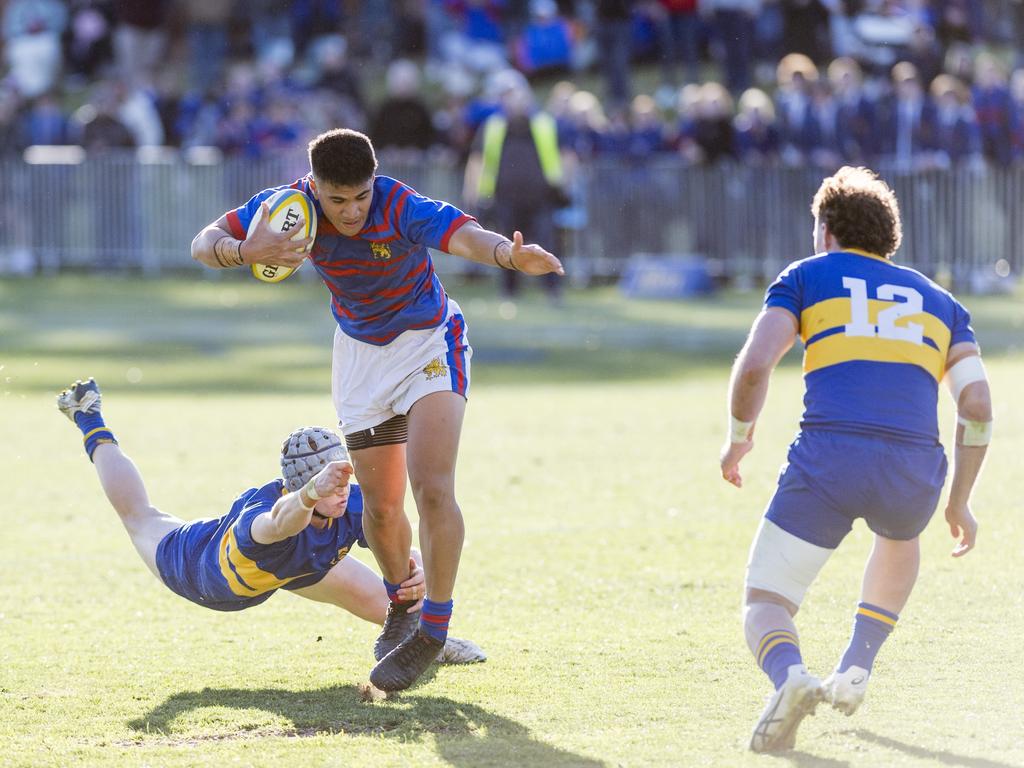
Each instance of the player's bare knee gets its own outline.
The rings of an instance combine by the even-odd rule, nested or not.
[[[454,491],[447,477],[439,480],[433,478],[412,483],[413,493],[420,515],[457,508]]]
[[[368,520],[371,524],[386,526],[402,519],[405,514],[403,502],[376,502],[371,504],[367,503],[364,508],[364,519]]]

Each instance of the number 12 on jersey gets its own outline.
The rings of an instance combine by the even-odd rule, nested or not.
[[[919,345],[923,343],[923,326],[917,323],[909,322],[902,326],[896,324],[900,318],[921,313],[923,308],[922,294],[910,287],[887,284],[880,285],[877,290],[877,299],[883,301],[895,301],[897,296],[905,300],[879,310],[877,314],[877,326],[869,321],[869,303],[867,285],[865,279],[843,276],[842,281],[843,287],[850,291],[851,321],[844,326],[846,336],[871,337],[910,342]]]

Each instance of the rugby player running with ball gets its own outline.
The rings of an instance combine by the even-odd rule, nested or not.
[[[443,648],[453,608],[452,599],[464,536],[464,523],[455,495],[455,466],[470,379],[471,350],[461,309],[447,294],[436,275],[428,249],[432,248],[480,263],[531,275],[564,274],[559,260],[540,246],[524,244],[519,231],[511,239],[483,228],[471,217],[449,204],[426,198],[398,180],[377,174],[376,156],[368,137],[353,130],[335,129],[313,139],[309,145],[310,173],[287,186],[264,190],[203,229],[192,242],[192,257],[213,269],[256,264],[297,267],[308,257],[330,291],[335,321],[332,382],[334,404],[364,498],[363,533],[378,562],[391,603],[387,620],[373,652],[378,661],[369,678],[381,690],[404,690],[418,678]],[[313,198],[317,222],[315,241],[293,239],[261,223],[249,234],[251,222],[274,191],[291,186]],[[407,476],[418,508],[427,595],[417,619],[397,591],[408,577],[412,529],[403,507]]]

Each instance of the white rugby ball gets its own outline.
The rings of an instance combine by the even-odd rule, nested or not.
[[[285,189],[274,193],[265,201],[268,208],[270,229],[275,232],[289,232],[295,230],[291,239],[297,241],[316,236],[316,215],[312,200],[299,189]],[[259,280],[270,283],[280,282],[292,274],[297,268],[274,265],[254,264],[250,267],[253,275]],[[251,236],[262,220],[263,210],[261,205],[248,228],[247,237]],[[311,244],[306,250],[311,250]]]

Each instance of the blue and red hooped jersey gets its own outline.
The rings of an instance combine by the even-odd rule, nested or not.
[[[804,346],[805,408],[800,427],[883,436],[905,442],[938,444],[937,397],[950,345],[975,341],[968,311],[948,292],[917,271],[866,252],[851,250],[821,254],[790,264],[768,289],[764,306],[785,308],[797,318]]]
[[[310,259],[332,294],[332,311],[342,331],[357,340],[380,346],[388,344],[404,331],[436,327],[445,321],[447,314],[447,296],[435,272],[428,248],[447,251],[450,238],[457,229],[472,218],[450,204],[426,198],[400,181],[384,176],[375,176],[370,210],[364,228],[352,238],[340,234],[324,215],[310,188],[311,174],[291,184],[261,191],[242,206],[226,214],[232,236],[244,240],[248,228],[261,203],[279,189],[296,188],[311,196],[318,217],[316,237]]]
[[[335,564],[345,557],[355,542],[367,547],[362,528],[362,496],[358,485],[352,484],[346,513],[342,517],[330,519],[327,526],[321,529],[309,526],[291,538],[269,545],[257,543],[252,539],[251,526],[256,517],[270,510],[285,491],[282,480],[276,480],[259,488],[251,488],[242,493],[223,517],[189,522],[163,538],[157,548],[156,563],[165,584],[174,592],[200,605],[222,611],[240,610],[263,602],[279,588],[296,589],[318,583]]]

